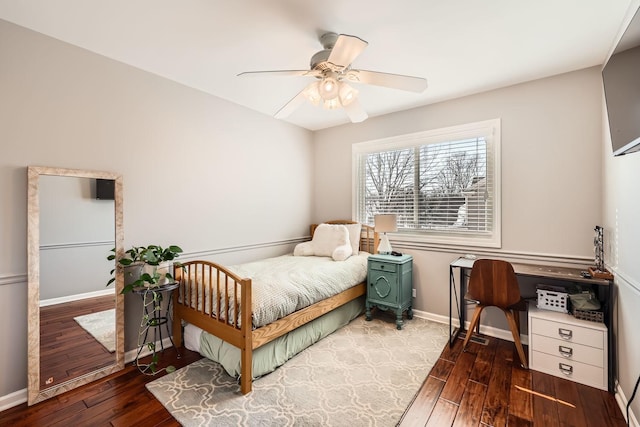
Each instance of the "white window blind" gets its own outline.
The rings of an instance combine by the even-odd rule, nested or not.
[[[354,173],[354,216],[362,223],[373,224],[374,215],[382,213],[396,213],[399,232],[407,236],[419,236],[423,241],[496,247],[500,245],[499,214],[499,150],[500,128],[499,119],[357,144],[353,147]]]

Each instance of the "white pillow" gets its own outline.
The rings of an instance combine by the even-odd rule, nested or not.
[[[342,261],[348,258],[352,253],[352,249],[349,237],[349,231],[344,225],[320,224],[316,228],[311,242],[304,242],[295,246],[294,253],[295,256],[307,256],[311,255],[332,257],[335,261]]]
[[[349,232],[349,238],[352,249],[352,254],[356,256],[359,252],[362,225],[359,223],[354,224],[345,224],[345,226]]]

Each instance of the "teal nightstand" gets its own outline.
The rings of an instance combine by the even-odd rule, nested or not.
[[[408,255],[397,256],[389,255],[370,255],[368,259],[367,288],[366,311],[366,320],[372,320],[371,307],[376,307],[383,310],[393,310],[396,314],[396,321],[397,329],[402,329],[403,323],[403,312],[407,310],[407,318],[411,320],[413,316],[412,305],[412,256]]]

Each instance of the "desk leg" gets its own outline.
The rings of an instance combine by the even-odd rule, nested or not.
[[[616,354],[615,353],[615,344],[613,326],[613,314],[615,294],[614,283],[613,281],[609,281],[608,290],[608,300],[605,305],[607,326],[608,342],[608,391],[614,393],[615,391],[615,370],[616,366],[615,361]]]
[[[466,308],[465,301],[464,297],[466,293],[466,285],[464,271],[466,270],[463,268],[459,268],[459,281],[460,285],[459,302],[459,321],[460,325],[459,330],[465,329],[466,315]]]
[[[458,332],[453,337],[452,316],[453,290],[454,285],[455,287],[453,271],[453,268],[450,264],[450,274],[449,278],[450,282],[449,295],[449,337],[450,335],[449,344],[450,349],[453,345],[453,343],[457,338]]]

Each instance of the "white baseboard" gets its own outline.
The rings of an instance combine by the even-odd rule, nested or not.
[[[28,398],[28,391],[26,388],[9,394],[4,396],[0,396],[0,412],[11,408],[27,402]]]
[[[615,398],[620,408],[623,415],[626,420],[626,407],[628,403],[628,400],[625,395],[619,384],[616,384]],[[630,408],[629,414],[629,418],[628,423],[629,427],[640,427],[640,423],[639,423],[637,418]]]
[[[487,326],[482,326],[481,324],[480,329],[481,334],[513,342],[513,337],[510,331]],[[449,317],[426,312],[423,311],[413,310],[414,316],[422,318],[440,323],[447,324],[449,323]],[[521,341],[523,345],[528,345],[529,340],[528,335],[521,335]],[[459,326],[459,322],[457,318],[452,320],[452,325],[455,329]],[[465,321],[465,329],[469,327],[470,321]]]
[[[136,354],[137,356],[138,349],[132,349],[134,350],[127,351],[124,358],[125,362],[125,365],[132,362],[136,359]],[[162,339],[162,343],[165,349],[172,347],[171,339],[169,337]],[[152,352],[146,345],[141,352],[139,356],[141,358],[146,356],[152,354]],[[158,340],[155,347],[157,351],[161,351],[162,347]]]

